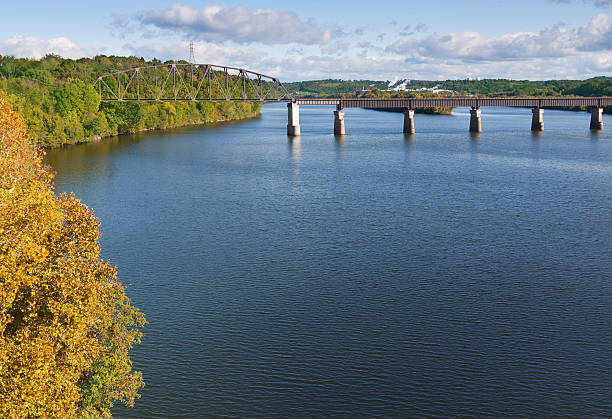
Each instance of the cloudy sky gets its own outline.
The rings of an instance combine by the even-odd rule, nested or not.
[[[471,2],[463,0],[393,1],[386,0],[318,1],[218,1],[106,0],[102,2],[31,0],[4,4],[0,28],[0,54],[38,58],[49,52],[72,58],[100,54],[141,56],[146,58],[185,59],[189,58],[189,41],[194,40],[196,62],[229,65],[266,73],[287,81],[327,78],[393,80],[400,78],[421,79],[438,79],[475,77],[528,79],[575,78],[582,79],[598,75],[612,75],[612,0],[484,0]]]

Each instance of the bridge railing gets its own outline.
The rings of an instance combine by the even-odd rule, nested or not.
[[[170,63],[132,68],[101,76],[95,81],[94,86],[98,91],[103,101],[208,101],[212,102],[229,101],[259,101],[263,102],[287,100],[292,100],[291,96],[278,78],[240,68],[208,64]]]

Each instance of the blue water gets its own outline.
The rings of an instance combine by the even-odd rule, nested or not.
[[[129,297],[148,317],[143,344],[133,350],[134,367],[142,371],[147,384],[134,409],[115,408],[115,418],[280,417],[403,417],[426,416],[600,417],[612,414],[612,117],[604,116],[607,131],[595,136],[588,129],[589,113],[545,111],[545,131],[540,137],[530,133],[530,109],[483,109],[483,132],[478,139],[468,134],[469,112],[458,108],[452,116],[416,115],[416,135],[410,140],[401,133],[403,115],[356,109],[345,110],[347,137],[342,141],[332,137],[332,107],[301,107],[302,138],[290,142],[285,135],[286,107],[266,104],[260,119],[234,124],[125,137],[48,152],[47,161],[57,170],[56,189],[76,192],[101,220],[103,255],[117,265]]]

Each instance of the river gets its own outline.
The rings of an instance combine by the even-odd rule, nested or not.
[[[101,218],[103,257],[116,264],[131,301],[147,315],[144,342],[132,351],[135,368],[142,371],[147,384],[133,409],[114,408],[116,418],[284,417],[543,416],[599,417],[612,415],[612,117],[604,115],[604,131],[599,136],[588,131],[589,114],[546,110],[544,117],[546,129],[539,137],[530,133],[531,109],[483,109],[483,132],[478,139],[468,135],[468,109],[456,109],[451,116],[415,115],[417,133],[411,141],[402,135],[403,114],[347,109],[345,141],[334,139],[332,107],[301,107],[302,138],[290,142],[286,136],[286,106],[266,104],[259,119],[238,123],[136,135],[49,151],[45,160],[57,171],[56,190],[73,191]]]

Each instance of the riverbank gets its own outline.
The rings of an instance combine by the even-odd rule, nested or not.
[[[98,56],[92,59],[69,60],[50,55],[40,60],[18,59],[10,57],[0,57],[0,66],[11,69],[10,73],[0,75],[0,91],[6,92],[6,98],[16,111],[21,114],[35,145],[50,148],[73,144],[94,142],[113,136],[225,121],[243,120],[257,116],[262,108],[260,103],[212,102],[101,102],[100,93],[92,86],[98,76],[122,68],[131,68],[160,63],[155,60],[150,62],[132,57],[112,57]]]
[[[33,86],[31,81],[23,79],[0,82],[0,89],[7,89],[7,99],[22,117],[27,126],[33,143],[41,147],[52,148],[66,145],[96,142],[104,138],[136,133],[227,121],[236,121],[257,117],[261,110],[261,103],[210,103],[172,102],[150,103],[118,102],[110,103],[101,102],[98,95],[91,86],[79,80],[72,80],[62,87]]]
[[[240,123],[260,119],[261,117],[261,111],[253,112],[253,115],[237,119],[220,119],[212,121],[201,122],[197,122],[181,125],[171,126],[163,128],[155,128],[138,130],[132,133],[122,133],[114,135],[104,136],[105,137],[99,136],[90,141],[86,141],[62,144],[57,146],[47,146],[41,145],[40,147],[46,150],[52,150],[77,145],[90,144],[94,144],[102,142],[105,140],[119,139],[122,137],[127,137],[139,135],[154,135],[162,133],[167,134],[178,132],[182,132],[184,130],[195,130],[203,128],[213,128],[227,125]]]
[[[38,89],[19,88],[32,84],[27,80],[11,80],[10,84],[4,81],[0,86],[8,89],[7,99],[22,116],[28,128],[33,143],[44,148],[51,148],[69,145],[96,142],[109,137],[189,126],[250,119],[259,116],[262,104],[256,103],[202,103],[172,102],[150,103],[119,102],[109,103],[101,102],[96,92],[92,92],[92,87],[76,80],[71,81],[66,88],[56,89],[53,96]]]

